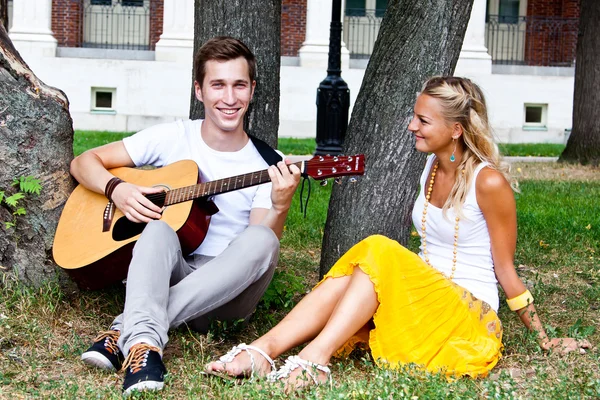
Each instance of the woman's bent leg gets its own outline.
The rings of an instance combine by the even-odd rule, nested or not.
[[[333,354],[351,337],[368,323],[375,313],[379,305],[374,286],[369,276],[362,271],[359,267],[355,267],[347,288],[323,329],[298,355],[302,359],[326,366]],[[301,386],[306,383],[305,377],[299,377],[303,371],[299,368],[291,373],[288,379],[287,385],[290,389],[294,387]],[[320,372],[322,382],[328,378],[324,373]]]

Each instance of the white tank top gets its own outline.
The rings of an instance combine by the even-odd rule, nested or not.
[[[459,227],[456,268],[453,282],[468,290],[477,298],[486,302],[497,312],[499,304],[497,282],[494,271],[489,232],[482,212],[477,203],[475,183],[479,172],[489,163],[483,162],[477,166],[474,172],[470,188],[463,205],[464,217],[459,220]],[[430,203],[427,208],[426,223],[426,240],[429,259],[432,266],[447,276],[451,275],[454,244],[455,222],[455,216],[453,208],[448,209],[445,218],[441,208],[436,207]],[[428,157],[425,168],[420,179],[421,190],[414,206],[412,214],[413,223],[418,233],[422,234],[421,223],[425,198],[425,189],[429,185],[426,181],[435,159],[433,154]],[[423,248],[421,242],[419,255],[424,261]]]

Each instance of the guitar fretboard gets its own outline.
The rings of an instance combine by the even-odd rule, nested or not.
[[[185,187],[174,189],[167,192],[164,205],[166,206],[192,200],[201,197],[208,197],[213,195],[220,194],[245,188],[269,182],[270,178],[267,170],[263,170],[222,179]],[[302,161],[294,164],[301,168]]]

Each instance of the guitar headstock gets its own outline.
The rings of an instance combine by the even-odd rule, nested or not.
[[[365,159],[363,154],[348,156],[315,156],[311,159],[304,162],[304,169],[303,173],[316,180],[320,180],[334,177],[338,177],[352,175],[364,175]]]

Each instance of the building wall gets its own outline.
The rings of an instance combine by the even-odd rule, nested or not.
[[[155,60],[153,51],[96,51],[93,56],[78,50],[104,50],[100,49],[61,49],[66,51],[33,51],[36,44],[42,50],[47,48],[46,42],[36,43],[25,39],[14,43],[26,61],[41,80],[64,91],[69,99],[75,129],[121,131],[137,131],[157,123],[187,118],[189,110],[191,75],[191,42],[190,57]],[[456,74],[469,76],[482,87],[488,100],[491,124],[502,142],[565,142],[565,131],[571,128],[574,79],[572,68],[521,67],[513,71],[508,70],[494,73],[484,68],[469,70],[459,61]],[[316,109],[315,100],[317,87],[326,74],[326,67],[283,66],[281,70],[280,137],[316,137]],[[544,104],[547,110],[546,126],[531,130],[523,129],[525,104]],[[113,111],[92,111],[92,91],[96,88],[114,90]],[[342,75],[349,87],[352,107],[358,94],[365,72],[364,68],[344,68]],[[54,5],[70,5],[75,2],[64,0],[53,0]],[[130,56],[137,59],[115,59],[118,53]],[[53,23],[55,17],[62,14],[53,13]],[[149,56],[144,58],[135,55]]]
[[[307,0],[282,0],[281,25],[281,56],[298,56],[298,51],[305,39],[306,33],[306,12]]]
[[[154,50],[156,44],[160,38],[163,31],[163,26],[164,4],[163,0],[150,0],[150,49]]]
[[[82,42],[83,33],[81,24],[83,8],[82,0],[53,0],[52,5],[52,21],[51,28],[55,38],[58,42],[58,46],[65,47],[79,47]]]
[[[531,65],[559,65],[570,66],[574,65],[578,28],[578,20],[580,12],[580,0],[528,0],[527,7],[527,15],[530,19],[526,34],[526,64]],[[571,19],[569,22],[564,19]]]

